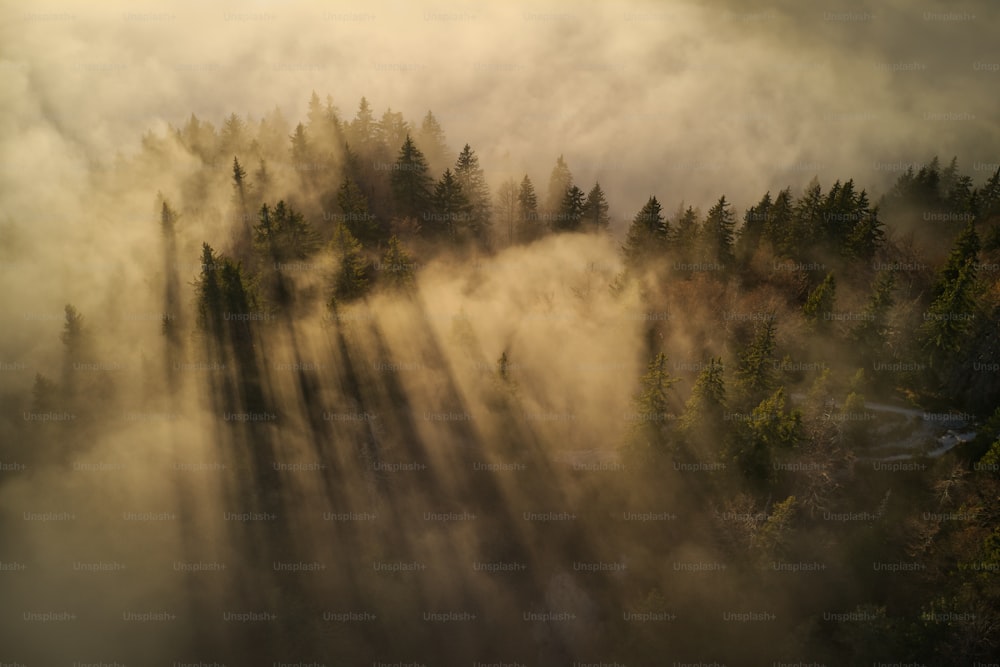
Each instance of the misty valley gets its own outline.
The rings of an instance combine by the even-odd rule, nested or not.
[[[751,202],[730,202],[721,175],[711,203],[674,201],[668,173],[637,211],[627,212],[599,182],[580,182],[563,155],[526,173],[492,174],[473,146],[450,138],[431,110],[417,121],[389,109],[379,116],[365,97],[352,112],[313,92],[300,123],[277,108],[258,117],[231,114],[214,122],[197,116],[143,135],[139,148],[87,173],[79,224],[105,240],[104,252],[71,258],[103,277],[103,288],[77,291],[54,260],[51,279],[64,293],[18,307],[12,329],[32,325],[15,358],[4,353],[0,406],[0,663],[26,665],[734,665],[987,664],[1000,654],[1000,169],[965,171],[960,157],[892,167],[893,185],[873,196],[858,173],[794,188],[778,181]],[[5,236],[4,267],[15,271],[24,237]],[[117,205],[146,212],[119,226],[103,214]]]

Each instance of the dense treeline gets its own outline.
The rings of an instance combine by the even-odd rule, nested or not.
[[[846,665],[872,660],[961,664],[995,655],[998,645],[1000,530],[995,504],[1000,485],[1000,169],[978,185],[954,161],[907,170],[877,203],[854,179],[766,193],[742,213],[723,195],[705,211],[682,203],[669,215],[655,193],[631,219],[624,239],[611,239],[611,204],[599,183],[581,188],[560,155],[541,194],[528,174],[491,186],[472,146],[454,152],[431,111],[416,125],[389,109],[378,120],[364,97],[352,119],[313,93],[306,120],[293,126],[277,108],[255,124],[232,114],[218,128],[194,116],[167,136],[148,135],[134,168],[153,181],[178,153],[197,161],[173,194],[156,200],[166,268],[162,283],[165,395],[177,391],[176,369],[190,340],[197,342],[189,357],[228,369],[209,380],[217,413],[263,414],[284,409],[261,367],[262,355],[280,343],[299,352],[319,310],[338,360],[337,399],[364,413],[378,399],[403,408],[407,392],[387,379],[377,394],[366,383],[367,350],[383,350],[379,332],[351,329],[352,313],[375,295],[392,295],[402,312],[417,306],[422,268],[440,257],[468,262],[576,232],[617,244],[622,266],[599,287],[615,298],[641,302],[645,347],[626,351],[646,368],[634,381],[633,409],[617,432],[622,475],[593,483],[577,472],[570,479],[596,491],[580,501],[581,528],[544,536],[557,554],[620,548],[632,555],[628,580],[588,587],[600,621],[588,647],[628,662],[664,655],[702,655],[707,632],[717,633],[720,658],[739,663],[741,654]],[[517,482],[523,498],[547,498],[546,441],[520,419],[532,388],[522,381],[513,349],[480,350],[498,362],[481,380],[504,451],[540,465]],[[365,461],[378,460],[388,440],[408,441],[413,427],[404,416],[387,417],[377,426],[325,422],[320,382],[299,372],[296,390],[318,451],[334,440],[352,442]],[[927,434],[921,420],[871,407],[878,402],[947,416],[978,436],[940,457],[920,450],[889,475],[878,466],[891,459],[877,446]],[[29,408],[38,413],[86,402],[122,400],[103,377],[84,388],[68,370],[57,380],[39,372]],[[263,472],[281,437],[241,425],[238,438],[262,512],[281,495],[276,477]],[[625,521],[602,527],[596,543],[585,541],[602,512],[628,506],[687,509],[669,526],[670,538],[650,537]],[[101,333],[68,305],[64,328],[65,368],[92,360],[92,337]],[[776,624],[735,623],[709,630],[688,618],[696,610],[779,611]],[[689,613],[663,634],[620,619],[621,609],[656,614],[683,604]],[[193,285],[177,270],[180,229],[190,236],[206,229]],[[728,563],[730,569],[704,588],[678,578],[677,563]],[[490,485],[459,484],[449,490],[476,498],[484,510],[501,497]],[[530,548],[502,531],[489,543],[496,551],[518,554]],[[456,339],[474,348],[474,333],[456,324]],[[372,481],[382,497],[397,498],[390,482]],[[433,339],[413,321],[415,340]],[[530,582],[518,594],[536,603]]]

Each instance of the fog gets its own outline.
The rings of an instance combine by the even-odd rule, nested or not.
[[[867,584],[843,563],[860,553],[835,541],[779,548],[762,526],[791,488],[821,496],[849,482],[823,473],[757,497],[722,474],[671,472],[659,478],[619,452],[635,425],[640,379],[656,352],[667,352],[677,384],[667,400],[677,420],[707,359],[720,355],[731,368],[756,331],[753,313],[776,318],[778,357],[833,366],[836,375],[817,397],[844,399],[853,369],[837,345],[815,338],[778,286],[744,291],[703,279],[663,281],[662,267],[626,275],[620,245],[635,214],[654,193],[670,216],[681,203],[706,210],[724,193],[739,217],[766,192],[853,179],[877,202],[906,167],[956,155],[978,186],[997,169],[1000,17],[988,2],[860,3],[767,2],[365,3],[184,2],[3,5],[0,32],[0,357],[1,461],[26,466],[0,472],[0,562],[15,565],[0,574],[0,664],[315,664],[506,662],[541,664],[650,659],[748,664],[823,657],[812,644],[782,637],[806,632],[798,614],[854,610]],[[416,288],[407,296],[381,289],[358,301],[329,308],[325,296],[336,260],[325,251],[288,275],[299,300],[285,310],[261,308],[246,340],[213,341],[195,322],[203,243],[236,257],[230,155],[208,168],[171,135],[193,115],[218,127],[234,112],[255,128],[277,106],[294,129],[314,91],[350,122],[363,95],[378,119],[389,108],[415,126],[432,109],[454,154],[471,144],[492,188],[529,174],[542,201],[555,160],[562,155],[584,193],[598,180],[610,200],[610,234],[549,235],[531,244],[419,256]],[[741,560],[770,557],[838,563],[820,595],[802,603],[803,584],[777,585]],[[272,163],[274,201],[287,198],[320,226],[328,212],[281,162]],[[869,297],[869,280],[843,270],[840,310],[860,311]],[[83,314],[85,352],[73,358],[61,340],[67,303]],[[37,373],[67,392],[47,408],[53,423],[38,423]],[[623,612],[675,615],[666,633],[617,621]],[[780,620],[758,633],[752,623],[717,623],[727,613],[775,614]],[[782,380],[788,395],[808,393],[817,376],[799,372]],[[811,431],[834,470],[852,457]],[[160,229],[163,198],[179,211],[173,238]],[[872,511],[889,496],[877,482],[856,500]],[[522,564],[525,571],[483,573],[483,563]],[[704,466],[710,456],[692,444],[685,460]],[[900,298],[920,299],[930,270]],[[544,622],[523,615],[572,613],[572,620]],[[377,564],[411,564],[416,571],[384,572]],[[180,329],[176,342],[162,334],[165,319]],[[48,623],[22,614],[74,614]],[[848,507],[813,499],[815,512]],[[192,194],[195,179],[207,192],[202,202]],[[628,511],[652,515],[630,524]],[[585,572],[595,562],[615,571]]]

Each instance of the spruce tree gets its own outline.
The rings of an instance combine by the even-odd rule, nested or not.
[[[550,175],[545,206],[546,213],[553,215],[559,211],[566,193],[573,184],[573,180],[572,175],[562,155],[560,155]]]
[[[749,260],[756,251],[769,219],[772,202],[770,194],[768,191],[756,205],[752,206],[745,212],[743,224],[740,230],[737,242],[737,253],[741,261],[745,262]]]
[[[472,216],[472,208],[459,181],[455,178],[450,169],[446,169],[442,177],[435,186],[432,201],[432,214],[428,218],[425,228],[434,237],[451,241],[468,240],[475,237],[470,228],[469,220]]]
[[[575,185],[567,189],[558,211],[552,221],[552,229],[558,231],[576,231],[580,229],[585,209],[585,196],[582,190]]]
[[[809,295],[803,307],[803,314],[809,321],[822,330],[828,329],[831,321],[829,315],[832,311],[836,296],[836,282],[832,273],[828,273],[821,284],[816,287]]]
[[[336,198],[337,204],[341,211],[341,220],[361,243],[367,246],[376,243],[380,236],[380,230],[374,218],[369,212],[368,200],[357,184],[349,175],[345,174]]]
[[[426,156],[429,167],[434,174],[442,173],[445,168],[453,162],[453,155],[447,145],[445,134],[432,112],[429,109],[422,122],[416,137],[416,141]]]
[[[698,377],[687,402],[680,423],[680,432],[686,444],[703,457],[712,455],[719,452],[729,436],[728,430],[725,425],[726,391],[723,374],[724,368],[721,358],[711,358]]]
[[[365,258],[360,242],[352,235],[345,224],[337,224],[331,244],[337,259],[337,270],[334,278],[330,306],[335,309],[339,304],[360,298],[367,292],[369,284],[369,264]]]
[[[583,219],[588,230],[605,232],[608,231],[610,225],[609,208],[605,195],[599,183],[600,182],[596,182],[588,194],[584,206],[584,210]]]
[[[381,261],[381,279],[389,288],[399,290],[408,290],[414,286],[415,267],[413,258],[406,252],[397,236],[393,235],[389,239],[386,250]]]
[[[460,185],[469,205],[469,216],[465,225],[468,235],[482,245],[486,245],[490,237],[492,207],[489,188],[477,156],[467,143],[457,159],[454,171],[454,177]]]
[[[407,134],[394,166],[391,177],[391,186],[398,216],[423,220],[428,211],[428,205],[430,198],[431,179],[428,172],[428,167],[423,154]]]
[[[713,207],[709,210],[703,225],[703,238],[708,261],[716,262],[724,267],[731,267],[734,260],[734,239],[735,217],[726,198],[722,196]]]
[[[775,337],[776,331],[773,317],[769,313],[767,318],[757,326],[753,340],[742,352],[739,356],[739,362],[736,375],[740,390],[749,405],[755,404],[774,388],[775,383],[774,370],[774,355],[776,344]]]
[[[650,463],[658,456],[670,453],[669,431],[668,424],[673,417],[670,411],[671,403],[670,390],[680,380],[670,376],[666,354],[661,352],[649,361],[645,374],[640,379],[639,391],[633,398],[632,402],[634,411],[633,422],[626,447],[627,451],[641,464]]]
[[[666,246],[666,242],[670,232],[669,226],[663,215],[661,206],[655,196],[651,196],[643,207],[636,215],[631,224],[626,237],[625,243],[622,247],[626,263],[630,266],[634,267],[638,266],[648,259],[658,256]]]
[[[543,230],[538,217],[538,210],[537,199],[534,187],[528,175],[524,175],[519,187],[517,199],[518,203],[517,214],[517,237],[522,242],[530,242],[541,236]]]

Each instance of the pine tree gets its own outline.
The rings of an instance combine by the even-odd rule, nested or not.
[[[554,215],[559,211],[566,193],[573,184],[573,180],[572,175],[562,155],[560,155],[550,175],[547,198],[545,208],[547,214]]]
[[[635,417],[626,449],[642,463],[649,463],[653,457],[667,453],[669,447],[667,423],[672,419],[670,390],[680,380],[670,376],[667,366],[667,356],[662,351],[649,361],[645,374],[641,377],[639,392],[632,400]]]
[[[737,242],[737,253],[741,261],[745,262],[749,260],[756,251],[767,225],[772,202],[770,192],[767,192],[756,205],[749,208],[745,213],[743,222]]]
[[[857,210],[858,221],[851,231],[846,242],[847,255],[857,259],[868,261],[885,245],[884,225],[879,216],[879,207],[870,208],[863,202]]]
[[[588,194],[584,207],[583,219],[588,230],[595,231],[607,232],[610,226],[609,207],[604,193],[600,186],[599,182],[595,182],[594,186]]]
[[[412,257],[406,252],[397,236],[393,235],[389,240],[381,262],[382,279],[388,287],[398,290],[408,290],[414,286],[415,265]]]
[[[682,204],[678,209],[676,217],[674,243],[680,256],[687,259],[692,257],[697,246],[700,233],[699,224],[700,213],[690,205],[685,209]]]
[[[703,236],[709,260],[716,262],[725,267],[731,267],[734,260],[734,239],[735,217],[726,199],[723,195],[709,211],[703,226]]]
[[[446,169],[440,181],[436,184],[432,199],[433,214],[429,216],[428,223],[425,228],[432,236],[452,241],[467,240],[472,237],[469,220],[472,215],[472,208],[459,181],[454,177],[450,169]]]
[[[940,272],[932,291],[932,296],[936,298],[947,292],[958,277],[963,267],[976,262],[981,247],[979,237],[972,222],[969,222],[957,239],[944,266]]]
[[[373,114],[370,105],[364,96],[360,101],[357,113],[349,128],[349,141],[363,151],[369,151],[376,138],[376,126]]]
[[[737,434],[731,441],[727,452],[730,463],[736,467],[748,481],[757,484],[767,483],[774,478],[774,470],[773,459],[777,453],[790,450],[802,439],[802,414],[798,411],[786,412],[786,401],[784,388],[778,388],[753,408],[748,419],[738,425]]]
[[[823,225],[823,196],[822,189],[817,179],[813,178],[801,197],[794,204],[789,227],[785,237],[785,246],[791,256],[799,257],[819,239]]]
[[[293,166],[301,175],[311,170],[311,148],[306,134],[305,127],[302,123],[298,123],[293,134],[289,138],[291,142],[290,151]]]
[[[259,124],[257,139],[261,147],[262,154],[266,156],[281,156],[286,148],[288,139],[292,129],[279,107],[276,106],[273,111],[262,118]]]
[[[794,235],[794,207],[790,188],[786,188],[778,193],[768,210],[768,216],[763,229],[763,235],[770,243],[774,251],[781,256],[790,256],[796,247],[797,240]]]
[[[821,329],[827,329],[831,320],[828,315],[832,310],[836,295],[836,282],[832,273],[828,273],[821,284],[812,291],[803,307],[803,314],[807,319]]]
[[[380,230],[374,218],[369,212],[368,199],[349,174],[345,174],[342,184],[338,190],[336,200],[341,212],[341,219],[355,237],[366,246],[376,243],[380,237]]]
[[[221,265],[221,260],[207,243],[203,243],[202,252],[200,277],[195,283],[197,319],[198,327],[218,340],[221,335],[223,306],[222,290],[219,281],[219,269]]]
[[[65,316],[63,328],[60,338],[65,348],[63,367],[62,389],[65,398],[70,399],[74,398],[77,392],[77,376],[75,364],[85,362],[89,360],[91,349],[91,337],[85,325],[83,316],[72,304],[67,304],[64,309]]]
[[[895,276],[892,272],[886,271],[878,274],[873,284],[873,291],[864,309],[862,319],[851,333],[851,337],[862,349],[866,353],[873,353],[884,348],[889,330],[888,319],[888,314],[894,303],[892,292],[895,285]]]
[[[87,342],[87,335],[83,316],[72,304],[67,304],[64,309],[65,316],[63,328],[60,338],[66,349],[68,356],[75,361],[79,361],[84,352]]]
[[[534,187],[529,177],[525,175],[520,184],[518,193],[517,226],[517,235],[520,241],[527,243],[539,238],[543,231],[539,221],[537,199]]]
[[[995,217],[1000,216],[1000,168],[998,168],[987,181],[975,194],[975,206],[969,205],[974,211],[976,220],[991,222]]]
[[[467,143],[457,159],[454,171],[454,177],[459,184],[469,204],[469,218],[466,226],[468,234],[482,245],[486,245],[489,240],[491,227],[491,204],[489,188],[477,156]]]
[[[246,149],[247,135],[246,124],[237,114],[233,113],[225,120],[220,136],[219,145],[220,153],[224,155],[241,153]]]
[[[339,115],[339,111],[332,103],[332,98],[328,97],[324,106],[316,92],[312,91],[308,104],[306,133],[312,140],[316,147],[316,153],[326,153],[334,146],[341,145],[342,137]]]
[[[257,210],[269,196],[271,187],[272,179],[265,160],[261,159],[258,167],[254,174],[254,179],[250,201],[244,208],[245,211]]]
[[[364,256],[361,245],[344,224],[339,224],[336,228],[332,242],[334,252],[338,259],[338,269],[335,276],[330,304],[335,309],[340,303],[351,301],[360,298],[367,292],[369,284],[369,265]]]
[[[932,366],[939,366],[950,354],[959,350],[976,312],[976,283],[977,271],[974,263],[970,262],[961,267],[958,275],[933,302],[925,315],[925,320],[921,330],[924,346],[931,354]]]
[[[662,422],[669,419],[671,401],[668,394],[671,387],[681,380],[671,376],[668,369],[668,359],[665,353],[660,352],[648,363],[646,371],[640,381],[640,392],[634,401],[639,422]]]
[[[177,258],[175,225],[178,217],[177,213],[170,207],[166,200],[161,198],[160,228],[165,242],[164,260],[165,258],[164,317],[162,324],[162,332],[170,345],[176,345],[180,342],[178,322],[180,307],[180,286],[176,268]]]
[[[719,451],[720,445],[724,445],[728,434],[723,426],[725,417],[726,403],[726,391],[723,375],[724,367],[721,359],[712,358],[700,373],[693,388],[680,421],[681,433],[685,442],[703,456]]]
[[[221,267],[218,272],[225,313],[240,314],[254,313],[260,309],[255,292],[243,270],[241,265],[228,258],[222,258]],[[236,318],[226,322],[229,333],[229,340],[237,357],[246,371],[254,358],[253,328],[251,320]]]
[[[393,112],[389,107],[384,113],[381,119],[376,126],[376,132],[377,140],[388,147],[397,146],[401,145],[409,134],[409,125],[405,120],[401,112]]]
[[[254,242],[273,262],[282,262],[294,259],[299,260],[307,258],[318,248],[318,240],[310,224],[305,220],[304,216],[282,200],[271,211],[265,204],[261,209],[258,223],[254,228]]]
[[[498,186],[496,197],[496,217],[505,241],[505,245],[512,245],[515,240],[515,230],[518,208],[518,187],[516,181],[512,178],[508,178]]]
[[[770,315],[758,326],[753,341],[741,352],[736,375],[741,392],[750,405],[756,404],[773,389],[775,384],[774,369],[774,355],[776,344],[775,337],[776,333],[773,314]]]
[[[247,174],[240,164],[236,156],[234,156],[232,169],[233,177],[234,200],[237,207],[241,213],[246,210],[247,196],[247,189],[245,180]]]
[[[251,222],[248,207],[248,195],[249,185],[246,181],[246,172],[240,164],[238,160],[234,155],[232,168],[233,206],[235,211],[236,227],[234,234],[237,240],[236,245],[238,255],[244,256],[248,253],[251,240]]]
[[[669,226],[662,213],[662,208],[655,196],[651,196],[633,220],[627,234],[625,243],[622,247],[626,263],[634,268],[647,260],[658,256],[666,246],[666,241],[670,232]]]
[[[36,373],[35,379],[32,390],[32,397],[31,410],[34,412],[47,412],[53,410],[56,406],[59,393],[58,386],[52,381],[41,373]]]
[[[391,176],[392,191],[398,216],[424,219],[428,211],[431,182],[426,161],[422,153],[416,146],[408,134],[401,148]]]
[[[553,230],[560,231],[577,231],[581,228],[581,223],[585,210],[585,196],[582,190],[574,185],[567,190],[564,196],[557,214],[553,217],[552,224]]]
[[[324,120],[324,112],[321,101],[315,90],[313,90],[308,103],[307,119],[309,131],[317,133]]]
[[[416,138],[417,143],[424,152],[431,170],[433,174],[441,173],[453,160],[453,155],[447,145],[444,131],[431,111],[429,109],[422,122]]]

